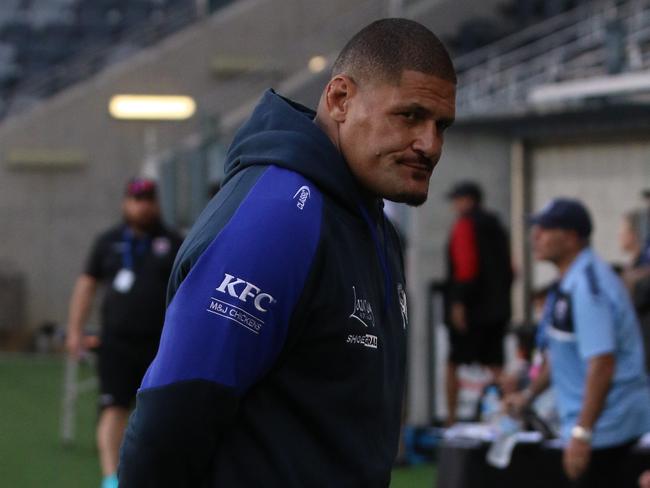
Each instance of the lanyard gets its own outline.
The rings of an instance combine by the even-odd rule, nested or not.
[[[360,209],[364,219],[368,225],[384,275],[384,284],[385,288],[384,307],[385,311],[388,311],[389,305],[389,300],[392,284],[392,279],[388,262],[388,256],[386,230],[386,219],[382,212],[383,249],[375,228],[374,223],[364,206],[360,205]]]
[[[148,246],[149,240],[148,238],[137,239],[131,230],[127,227],[125,227],[122,235],[123,239],[122,254],[122,265],[124,269],[134,270],[135,260],[135,255],[141,256],[145,254]]]

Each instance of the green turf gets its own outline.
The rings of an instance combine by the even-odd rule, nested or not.
[[[391,488],[435,488],[434,480],[435,474],[435,467],[431,465],[426,464],[413,467],[403,468],[398,468],[393,471],[391,484]]]
[[[40,487],[99,487],[99,469],[94,443],[95,407],[95,394],[91,392],[81,395],[78,409],[76,442],[69,447],[63,447],[59,437],[59,420],[61,408],[63,365],[62,361],[53,358],[33,357],[0,359],[0,485],[10,487],[33,488]],[[81,373],[89,373],[86,368]]]
[[[49,357],[0,357],[0,486],[22,488],[98,488],[101,480],[94,440],[95,412],[95,392],[89,392],[81,395],[78,406],[76,426],[76,439],[73,445],[64,448],[59,438],[59,423],[61,408],[63,365],[61,358]],[[424,465],[412,468],[401,468],[394,471],[391,488],[406,488],[433,487],[434,466]],[[86,366],[81,372],[82,376],[92,374]]]

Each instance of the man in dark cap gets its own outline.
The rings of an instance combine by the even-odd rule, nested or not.
[[[630,448],[639,437],[650,430],[650,393],[645,372],[643,344],[637,319],[626,289],[608,264],[598,257],[590,246],[592,223],[587,210],[579,200],[559,198],[552,201],[531,219],[533,252],[536,259],[551,262],[557,269],[560,279],[550,290],[540,324],[538,343],[546,358],[542,371],[530,387],[522,393],[507,400],[518,409],[529,403],[551,383],[561,419],[561,435],[565,443],[563,458],[564,472],[574,486],[594,488],[620,486],[623,475],[623,462]]]
[[[482,208],[482,190],[475,182],[463,181],[455,185],[447,195],[457,216],[448,243],[448,269],[446,307],[446,321],[449,325],[450,349],[447,365],[447,401],[448,411],[447,426],[455,423],[459,388],[458,365],[478,363],[489,368],[495,381],[500,374],[504,361],[503,340],[510,318],[510,288],[513,279],[508,236],[497,217]]]
[[[96,239],[83,272],[78,278],[71,298],[66,349],[77,359],[84,353],[83,332],[98,284],[106,285],[101,312],[101,339],[98,361],[100,388],[99,408],[100,415],[97,427],[97,443],[103,475],[102,488],[118,487],[116,475],[120,445],[128,417],[137,389],[148,366],[155,356],[164,319],[166,289],[175,256],[182,241],[176,233],[166,228],[161,222],[156,183],[152,180],[137,178],[128,182],[122,204],[123,222],[103,233]]]

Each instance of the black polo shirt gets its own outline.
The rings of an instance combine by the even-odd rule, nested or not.
[[[144,237],[137,238],[124,223],[108,230],[96,239],[86,264],[85,273],[100,281],[106,288],[101,309],[102,337],[118,337],[150,336],[158,338],[164,321],[167,284],[174,260],[182,240],[178,234],[166,228],[161,224]],[[132,273],[132,280],[127,280],[128,286],[116,284],[116,277],[127,269]]]

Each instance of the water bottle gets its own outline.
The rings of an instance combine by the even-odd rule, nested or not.
[[[493,424],[499,416],[501,412],[501,402],[499,390],[496,385],[489,385],[486,389],[481,401],[480,418],[481,422],[486,423]]]
[[[488,451],[486,457],[488,463],[493,466],[502,469],[506,468],[510,463],[512,455],[517,439],[517,434],[520,430],[520,423],[512,417],[504,414],[499,416],[497,423],[497,430],[496,437]]]

